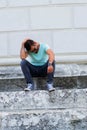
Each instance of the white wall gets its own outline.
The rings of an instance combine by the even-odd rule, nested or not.
[[[56,61],[58,61],[58,63],[63,62],[86,62],[87,64],[87,0],[16,0],[0,0],[0,64],[19,64],[20,62],[19,54],[20,52],[20,48],[22,40],[26,37],[28,37],[37,41],[49,44],[54,51],[56,55]]]

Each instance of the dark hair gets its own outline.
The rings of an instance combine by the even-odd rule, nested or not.
[[[30,52],[31,47],[34,43],[34,41],[29,39],[30,40],[28,40],[25,42],[24,46],[28,52],[29,50]]]

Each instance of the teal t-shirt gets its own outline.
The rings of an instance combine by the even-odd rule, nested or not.
[[[29,52],[29,56],[25,59],[28,61],[33,65],[39,66],[43,65],[47,62],[48,58],[48,53],[47,55],[46,51],[51,48],[46,44],[41,43],[39,49],[38,53]]]

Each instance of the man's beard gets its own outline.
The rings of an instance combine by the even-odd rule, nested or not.
[[[35,48],[34,53],[38,53],[39,48],[37,49],[36,50]]]

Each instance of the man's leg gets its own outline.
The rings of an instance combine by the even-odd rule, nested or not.
[[[26,60],[22,60],[20,66],[21,64],[21,68],[26,80],[27,84],[27,86],[26,90],[29,90],[27,88],[29,88],[33,89],[33,84],[34,86],[32,77],[36,75],[36,68],[31,64],[27,61]]]
[[[44,65],[39,67],[38,72],[38,76],[40,77],[44,77],[42,76],[47,77],[47,89],[50,91],[56,90],[55,89],[53,86],[53,81],[55,68],[55,60],[52,65],[53,65],[54,71],[51,73],[47,73],[48,62],[44,64]]]
[[[56,90],[55,89],[53,86],[53,81],[55,68],[55,60],[52,64],[53,68],[54,68],[52,73],[47,73],[47,88],[49,92]]]
[[[52,64],[53,68],[54,68],[52,73],[47,73],[47,83],[52,84],[53,84],[53,81],[55,69],[55,60]]]

